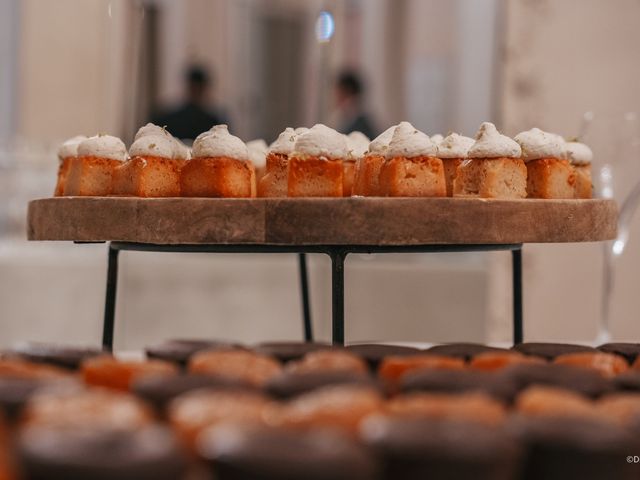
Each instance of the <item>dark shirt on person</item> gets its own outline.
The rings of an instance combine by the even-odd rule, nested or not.
[[[361,132],[371,139],[375,138],[378,134],[378,132],[369,116],[365,113],[359,113],[342,124],[338,129],[341,133],[348,134],[354,131],[359,131]]]
[[[151,121],[155,124],[161,126],[165,126],[170,133],[177,138],[193,140],[200,134],[210,129],[212,126],[220,124],[228,124],[231,131],[228,118],[223,112],[215,110],[210,110],[194,103],[188,103],[176,109],[160,113],[153,116]]]

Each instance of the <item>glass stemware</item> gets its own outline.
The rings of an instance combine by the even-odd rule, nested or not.
[[[603,281],[599,331],[596,341],[601,344],[611,340],[611,319],[616,269],[629,241],[631,223],[640,204],[640,122],[636,111],[617,114],[599,114],[592,112],[586,112],[583,117],[580,135],[580,140],[591,146],[594,152],[593,177],[596,197],[615,199],[619,205],[618,232],[614,240],[603,243]]]

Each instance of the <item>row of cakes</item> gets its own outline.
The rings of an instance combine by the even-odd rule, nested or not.
[[[481,125],[475,139],[452,133],[445,138],[440,135],[429,137],[406,121],[389,128],[372,141],[360,132],[344,135],[321,124],[308,128],[287,128],[270,147],[262,140],[246,143],[229,133],[226,125],[218,125],[198,136],[190,149],[163,128],[148,123],[138,131],[128,152],[122,140],[112,136],[75,137],[64,143],[59,150],[60,165],[55,196],[100,196],[113,195],[151,197],[332,197],[352,196],[526,198],[591,198],[591,149],[580,142],[567,142],[560,136],[535,128],[521,133],[512,139],[500,133],[493,124],[486,122]]]

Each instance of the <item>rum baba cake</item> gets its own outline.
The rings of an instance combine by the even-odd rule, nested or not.
[[[566,158],[565,141],[561,136],[543,131],[538,128],[534,128],[520,133],[514,138],[521,147],[523,159],[527,168],[527,196],[531,198],[558,199],[569,199],[574,197],[575,174]]]
[[[586,144],[575,141],[573,142],[567,142],[565,146],[566,147],[567,157],[573,169],[575,175],[574,192],[574,198],[588,199],[592,197],[592,187],[591,164],[593,158],[593,154],[590,148]]]
[[[54,196],[63,196],[69,171],[70,170],[72,161],[76,158],[79,144],[87,138],[85,135],[79,135],[69,139],[62,143],[58,150],[58,155],[59,165],[56,186],[54,192]]]
[[[288,197],[343,197],[343,164],[348,155],[348,148],[345,136],[322,124],[316,124],[308,131],[297,136],[293,151],[288,160]]]
[[[115,169],[127,159],[127,150],[125,145],[118,137],[101,134],[85,139],[79,144],[77,157],[71,160],[64,187],[64,196],[106,196],[113,194],[113,178]]]
[[[385,153],[393,136],[396,127],[395,125],[390,127],[369,143],[368,150],[361,159],[357,160],[355,165],[354,180],[352,195],[361,196],[382,196],[379,180],[381,168],[385,161]]]
[[[181,169],[189,157],[190,153],[188,148],[168,133],[165,129],[149,123],[139,129],[129,151],[130,159],[115,169],[114,178],[113,194],[118,195],[145,197],[179,197],[181,193],[180,184]]]
[[[248,150],[244,142],[237,137],[230,134],[226,125],[216,125],[210,130],[198,136],[194,142],[192,150],[192,158],[186,162],[182,170],[180,186],[182,197],[220,197],[243,198],[256,197],[255,166],[250,162]]]
[[[408,122],[401,122],[395,129],[390,143],[385,153],[385,160],[380,171],[379,184],[383,195],[393,197],[446,197],[446,189],[443,162],[436,157],[437,148],[426,134],[418,130]]]
[[[517,199],[526,198],[527,176],[527,169],[521,157],[521,149],[517,142],[506,136],[499,133],[495,126],[489,122],[483,122],[476,135],[476,140],[469,150],[467,159],[459,165],[453,184],[453,197],[471,197]]]
[[[300,128],[294,129],[288,126],[269,147],[266,156],[266,167],[264,176],[258,180],[258,197],[286,197],[288,193],[288,160],[294,149],[295,143],[297,136],[309,130],[305,128]]]
[[[355,167],[358,161],[364,157],[369,147],[370,139],[361,132],[355,131],[346,135],[346,139],[349,151],[348,156],[343,163],[343,196],[348,197],[352,196],[355,177]]]
[[[453,182],[456,177],[457,171],[462,162],[467,158],[469,149],[475,143],[474,139],[460,135],[456,133],[451,133],[445,138],[440,138],[437,144],[437,156],[443,161],[447,197],[453,197]]]

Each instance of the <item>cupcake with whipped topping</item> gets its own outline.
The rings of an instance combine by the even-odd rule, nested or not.
[[[592,185],[591,164],[593,157],[592,151],[586,144],[576,141],[566,142],[565,146],[568,160],[573,170],[575,176],[574,191],[574,198],[583,199],[587,199],[592,198]]]
[[[253,164],[256,172],[256,181],[259,181],[264,175],[266,171],[266,157],[269,147],[264,139],[255,139],[246,143],[248,150],[250,160]]]
[[[131,158],[114,171],[114,194],[120,195],[144,197],[179,197],[181,193],[180,186],[181,169],[189,156],[189,149],[175,138],[165,129],[149,123],[139,129],[129,150]]]
[[[77,157],[71,161],[65,184],[64,196],[105,196],[113,194],[113,179],[115,169],[127,159],[127,150],[125,145],[119,138],[109,135],[102,134],[87,138],[80,142],[77,148]]]
[[[385,152],[385,161],[381,169],[379,182],[383,195],[394,197],[446,197],[446,189],[443,162],[437,156],[437,148],[428,135],[418,130],[408,122],[401,122],[395,129],[388,147]]]
[[[57,181],[54,193],[54,196],[60,196],[64,195],[67,177],[73,160],[77,157],[78,148],[79,144],[87,138],[86,136],[80,135],[71,138],[62,143],[58,150],[59,167],[58,172]]]
[[[292,152],[289,156],[288,163],[288,197],[343,197],[343,164],[349,154],[349,148],[344,135],[322,124],[316,124],[306,132],[297,136]]]
[[[308,129],[302,127],[295,129],[287,127],[269,147],[266,157],[266,174],[258,181],[258,197],[286,197],[288,192],[288,165],[289,157],[293,152],[296,140],[298,135],[305,133]]]
[[[186,162],[182,170],[180,185],[182,196],[189,197],[256,197],[255,168],[249,158],[248,148],[242,140],[230,134],[227,125],[216,125],[210,130],[198,136],[192,146],[192,158]]]
[[[575,175],[566,157],[565,141],[561,136],[543,131],[537,127],[520,133],[514,139],[521,146],[522,156],[527,168],[527,196],[531,198],[558,199],[564,199],[573,198],[574,194]]]
[[[352,194],[359,196],[382,196],[379,183],[380,171],[385,161],[385,153],[393,136],[396,125],[393,125],[380,134],[380,135],[370,142],[368,149],[362,158],[356,161],[353,188]]]
[[[354,131],[346,135],[346,139],[349,151],[349,153],[343,164],[343,196],[348,197],[352,195],[355,173],[355,166],[358,160],[362,159],[365,155],[368,149],[371,140],[364,134],[358,131]]]
[[[443,138],[437,145],[438,156],[443,162],[445,177],[447,197],[453,197],[453,182],[455,178],[458,167],[468,156],[468,151],[475,142],[472,138],[460,135],[456,133],[450,133],[447,137]]]
[[[453,184],[453,196],[512,199],[526,198],[527,192],[527,169],[521,157],[521,147],[516,141],[500,133],[491,122],[483,122],[476,135],[474,144],[470,148],[468,152],[468,158],[459,165]]]

